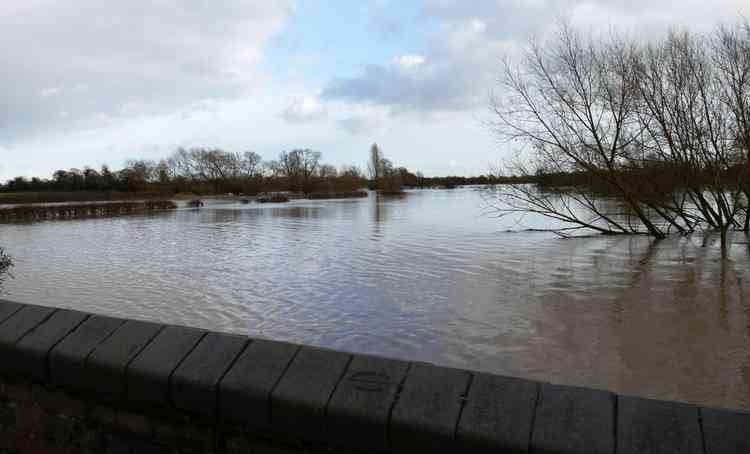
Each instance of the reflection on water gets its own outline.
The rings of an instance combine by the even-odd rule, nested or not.
[[[483,215],[483,200],[475,190],[462,189],[450,191],[417,191],[404,198],[293,202],[287,205],[265,206],[214,202],[199,210],[187,209],[147,216],[0,226],[0,242],[17,257],[16,278],[8,281],[5,290],[15,300],[243,333],[355,351],[420,360],[554,382],[607,388],[626,393],[738,408],[750,408],[750,321],[748,239],[737,235],[728,261],[721,261],[717,240],[711,237],[672,238],[658,243],[644,237],[593,237],[564,240],[547,233],[505,231],[521,227],[542,228],[545,220],[494,218]]]

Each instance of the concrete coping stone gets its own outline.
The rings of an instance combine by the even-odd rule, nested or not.
[[[177,408],[194,413],[212,417],[216,415],[218,396],[218,383],[233,364],[248,342],[247,338],[240,336],[218,333],[208,333],[187,356],[173,373],[170,385],[172,402]]]
[[[11,382],[23,381],[97,402],[102,399],[129,408],[141,406],[200,418],[210,425],[226,424],[231,428],[275,434],[285,438],[359,452],[430,453],[446,452],[571,453],[616,454],[669,452],[719,454],[750,452],[750,413],[616,395],[607,391],[537,382],[427,364],[338,351],[184,327],[122,319],[0,300],[0,377]]]

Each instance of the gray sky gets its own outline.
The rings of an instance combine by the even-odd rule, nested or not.
[[[86,0],[3,0],[0,4],[0,81],[0,181],[15,175],[49,176],[55,169],[107,164],[118,169],[127,158],[159,159],[180,146],[217,146],[233,151],[255,150],[269,160],[285,148],[308,147],[321,151],[327,163],[363,165],[369,145],[376,140],[393,162],[430,174],[484,174],[508,149],[497,144],[486,125],[488,96],[496,86],[498,59],[535,35],[543,35],[562,17],[585,29],[602,30],[614,28],[648,38],[675,26],[701,30],[750,14],[748,0],[631,0],[430,0],[414,1],[378,0],[364,2],[309,0],[186,0],[130,1]]]

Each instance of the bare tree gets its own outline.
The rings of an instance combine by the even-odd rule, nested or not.
[[[663,42],[648,46],[634,63],[642,107],[641,122],[644,126],[644,147],[658,159],[678,171],[680,186],[679,194],[689,201],[689,205],[665,203],[663,216],[678,216],[688,231],[704,226],[719,230],[724,245],[728,229],[737,226],[738,214],[744,210],[744,202],[741,197],[742,183],[736,179],[742,175],[732,170],[737,166],[742,166],[743,157],[738,152],[737,132],[732,112],[733,103],[727,96],[727,78],[715,62],[725,59],[711,51],[704,38],[686,33],[671,33]]]
[[[339,175],[337,170],[335,166],[328,164],[324,164],[320,166],[319,175],[321,178],[325,178],[336,177]]]
[[[604,42],[584,38],[566,24],[562,24],[554,41],[543,43],[531,43],[519,65],[505,58],[502,82],[507,94],[502,98],[494,98],[492,107],[497,119],[498,130],[505,138],[526,144],[532,151],[532,162],[537,166],[532,173],[541,168],[558,173],[584,172],[616,192],[626,202],[629,212],[624,220],[620,214],[602,211],[596,195],[582,188],[572,188],[569,192],[557,195],[554,200],[526,186],[507,187],[502,195],[512,211],[536,212],[583,228],[591,229],[605,233],[649,233],[657,237],[665,236],[663,228],[651,221],[647,209],[620,179],[620,168],[626,163],[629,151],[641,133],[642,128],[637,119],[637,92],[634,88],[634,76],[629,66],[634,48],[615,36]],[[518,164],[512,171],[529,175],[525,164]],[[635,217],[640,223],[632,223],[630,217]]]
[[[363,174],[359,167],[352,165],[346,165],[341,167],[339,174],[340,176],[358,179],[363,178]]]
[[[719,27],[712,42],[713,46],[713,62],[719,75],[722,102],[726,104],[729,111],[736,140],[735,145],[744,164],[739,167],[740,185],[746,201],[750,199],[750,23],[747,19],[735,27],[723,26]],[[745,232],[750,231],[750,214],[745,206],[745,218],[743,228]]]
[[[256,178],[262,174],[262,160],[261,156],[257,153],[252,151],[247,151],[242,154],[240,161],[240,171],[243,177],[250,178]]]
[[[280,153],[278,159],[268,164],[275,175],[287,178],[291,189],[297,191],[309,192],[312,178],[319,173],[321,153],[307,149],[297,149],[288,152],[284,151]]]
[[[575,183],[561,191],[547,192],[531,185],[501,186],[493,192],[504,200],[500,213],[531,212],[557,219],[570,226],[555,230],[562,234],[576,229],[589,229],[608,234],[645,234],[661,238],[674,231],[686,234],[702,227],[720,230],[724,246],[728,229],[739,227],[739,214],[747,216],[748,168],[748,84],[750,80],[750,54],[747,46],[750,27],[721,28],[711,37],[672,32],[659,42],[646,45],[612,34],[605,39],[583,36],[564,23],[555,38],[542,43],[532,42],[519,62],[506,58],[501,79],[506,93],[492,102],[498,132],[506,139],[526,145],[518,160],[508,165],[511,172],[527,176],[563,175]],[[613,195],[622,203],[610,204]]]

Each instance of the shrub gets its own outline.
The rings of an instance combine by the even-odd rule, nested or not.
[[[6,254],[4,249],[0,246],[0,284],[3,282],[4,278],[9,271],[13,266],[13,261],[11,257],[7,254]]]

